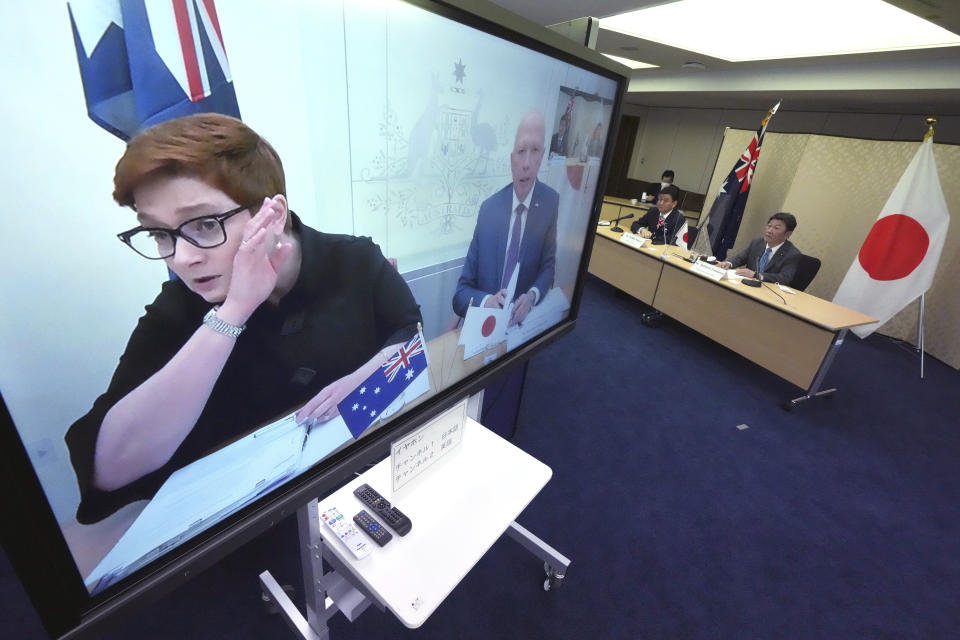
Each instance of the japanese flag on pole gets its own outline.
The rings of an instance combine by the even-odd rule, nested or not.
[[[850,329],[859,337],[865,338],[930,287],[940,258],[949,224],[949,214],[939,180],[934,156],[932,136],[928,134],[888,199],[834,297],[834,302],[877,318],[878,322]]]

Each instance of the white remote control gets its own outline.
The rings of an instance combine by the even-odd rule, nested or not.
[[[365,557],[372,551],[372,547],[361,532],[357,529],[349,518],[345,518],[336,508],[330,508],[320,513],[321,519],[336,535],[358,560]]]

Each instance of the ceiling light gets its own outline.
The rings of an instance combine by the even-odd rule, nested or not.
[[[602,19],[601,28],[629,34],[647,40],[730,61],[762,60],[939,47],[960,45],[960,37],[934,24],[881,0],[681,0]]]
[[[630,59],[612,55],[604,53],[605,56],[615,61],[634,69],[647,68],[654,68],[658,66]]]

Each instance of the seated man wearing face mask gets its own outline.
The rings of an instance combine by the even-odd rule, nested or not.
[[[666,187],[673,184],[675,175],[673,170],[668,169],[663,172],[659,185],[654,185],[652,192],[648,194],[647,199],[648,202],[656,202],[659,194]]]
[[[651,238],[654,244],[672,244],[676,242],[677,235],[684,225],[685,218],[678,207],[679,189],[672,185],[668,185],[659,192],[656,206],[651,208],[641,219],[635,220],[631,226],[631,232],[637,233],[645,238]]]

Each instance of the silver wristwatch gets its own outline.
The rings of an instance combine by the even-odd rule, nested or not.
[[[216,313],[219,307],[212,307],[203,318],[203,324],[217,332],[235,339],[246,329],[245,325],[238,326],[226,322],[217,317]]]

